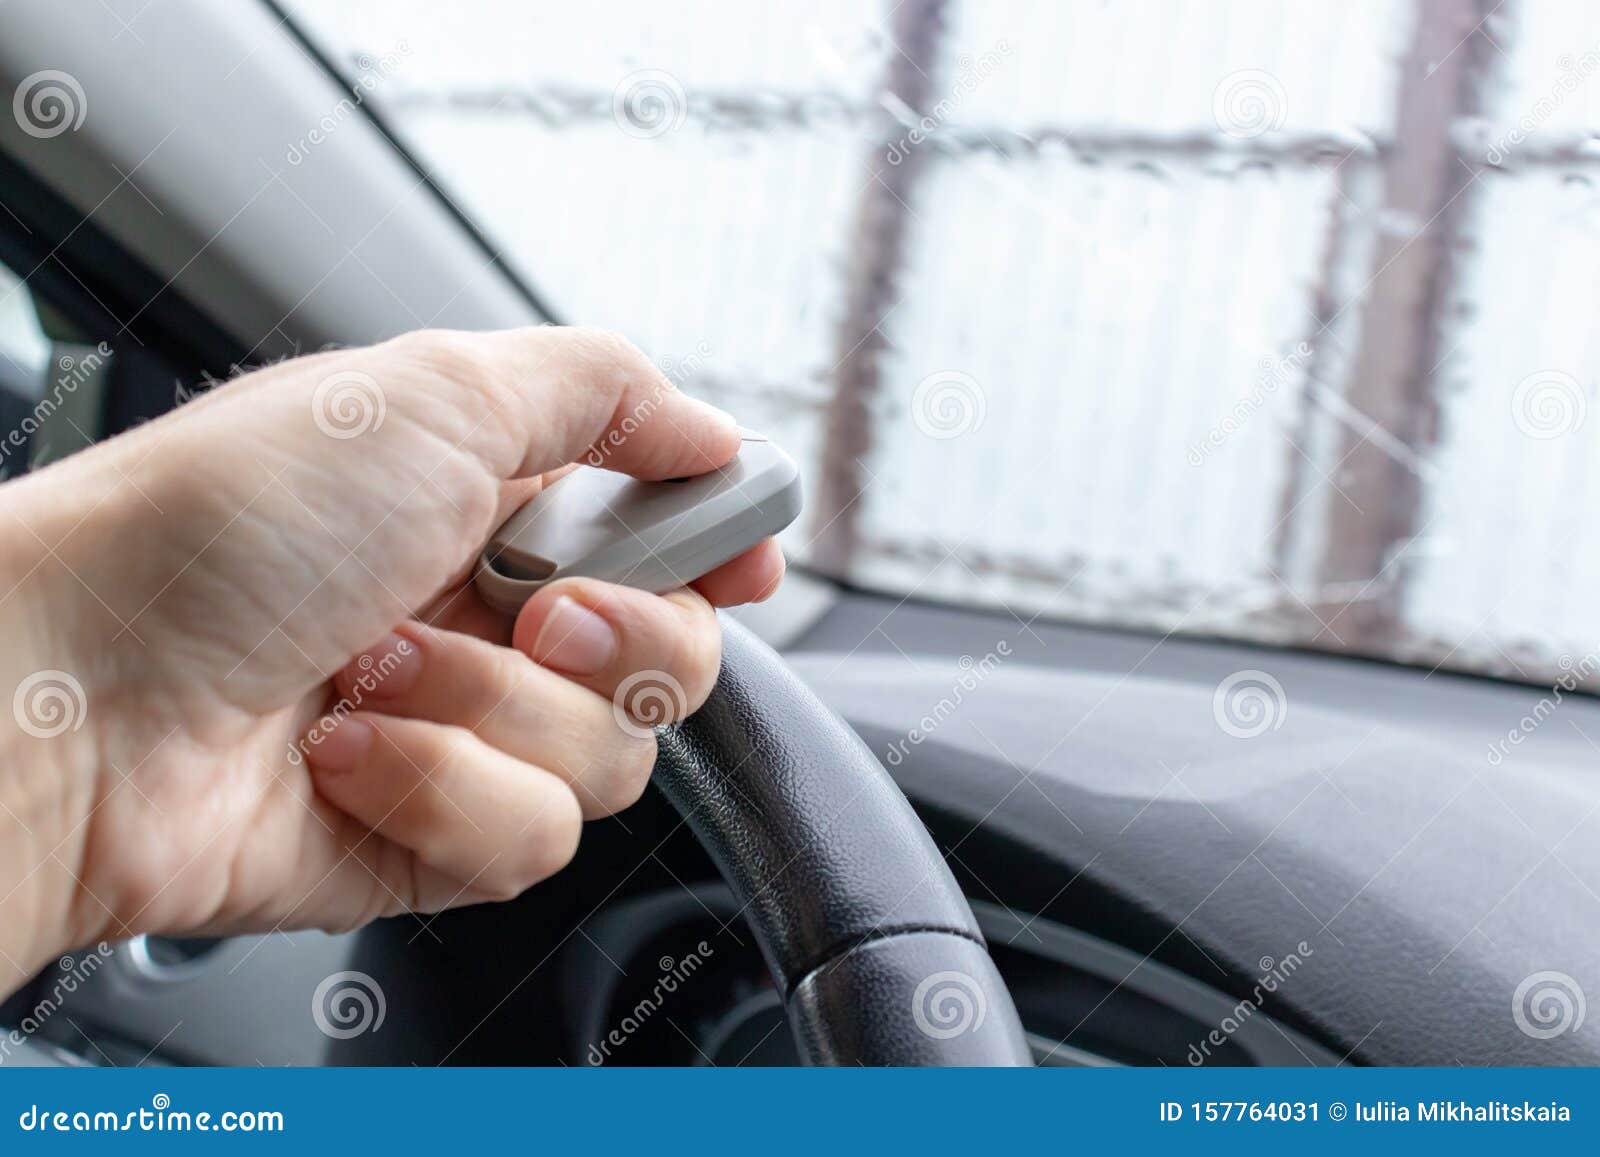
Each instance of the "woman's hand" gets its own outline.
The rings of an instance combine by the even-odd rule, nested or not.
[[[599,444],[606,467],[657,480],[721,467],[738,451],[738,431],[728,416],[679,394],[631,344],[604,332],[545,327],[495,333],[419,332],[375,347],[299,358],[243,377],[159,420],[0,489],[0,618],[7,642],[0,691],[14,690],[0,770],[0,994],[17,987],[44,961],[70,946],[143,932],[221,933],[294,927],[351,928],[380,916],[507,898],[559,870],[574,854],[583,820],[625,808],[643,792],[656,744],[648,726],[696,709],[717,678],[721,643],[712,607],[763,598],[777,586],[784,564],[772,541],[664,598],[584,579],[553,583],[511,620],[481,603],[468,581],[476,553],[498,521]]]

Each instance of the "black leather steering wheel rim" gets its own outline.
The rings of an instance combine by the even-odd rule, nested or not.
[[[778,655],[739,624],[724,616],[724,653],[720,679],[705,705],[689,719],[661,730],[655,781],[712,858],[738,901],[784,998],[787,1015],[803,1059],[815,1065],[1029,1065],[1032,1060],[1017,1012],[963,894],[906,798],[854,732],[800,682]]]

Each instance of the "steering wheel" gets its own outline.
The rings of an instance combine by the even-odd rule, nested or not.
[[[689,719],[661,730],[655,781],[706,849],[735,895],[784,998],[787,1015],[803,1059],[812,1064],[1008,1066],[1033,1064],[1018,1015],[963,894],[906,798],[860,739],[793,674],[775,652],[726,616],[721,677],[705,705]]]

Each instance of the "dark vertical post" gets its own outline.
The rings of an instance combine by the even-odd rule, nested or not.
[[[909,207],[915,200],[915,187],[928,161],[928,147],[910,147],[896,164],[889,163],[886,143],[874,136],[846,256],[846,290],[836,332],[836,364],[832,372],[833,393],[825,411],[821,463],[811,524],[814,540],[810,560],[826,573],[847,576],[859,543],[860,502],[866,478],[862,466],[873,444],[871,402],[882,386],[882,355],[888,344],[880,326],[896,303],[899,277],[907,256]],[[930,107],[938,46],[942,35],[944,0],[903,0],[891,14],[891,43],[883,89],[920,115]]]
[[[1487,54],[1493,51],[1482,31],[1484,0],[1430,0],[1418,4],[1415,34],[1400,71],[1394,141],[1382,173],[1381,229],[1374,250],[1374,269],[1360,306],[1360,342],[1345,389],[1346,402],[1394,440],[1381,445],[1347,425],[1335,443],[1335,489],[1329,487],[1326,547],[1320,569],[1320,583],[1370,585],[1364,597],[1338,607],[1334,628],[1345,644],[1356,649],[1389,648],[1398,625],[1404,569],[1395,558],[1417,532],[1422,490],[1417,464],[1402,448],[1410,448],[1423,463],[1438,429],[1433,365],[1437,359],[1441,304],[1447,294],[1467,199],[1463,194],[1475,178],[1454,147],[1450,132],[1459,118],[1478,112]],[[1391,228],[1397,222],[1410,224],[1411,230]]]

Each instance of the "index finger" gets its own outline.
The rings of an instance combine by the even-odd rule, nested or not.
[[[786,563],[775,539],[767,539],[688,585],[714,606],[727,607],[765,600],[777,590],[785,573]],[[466,634],[501,645],[509,645],[515,616],[491,608],[477,593],[469,580],[443,594],[418,617],[434,627]]]
[[[776,540],[769,538],[689,584],[715,607],[726,607],[765,600],[776,591],[785,573],[786,563]]]

